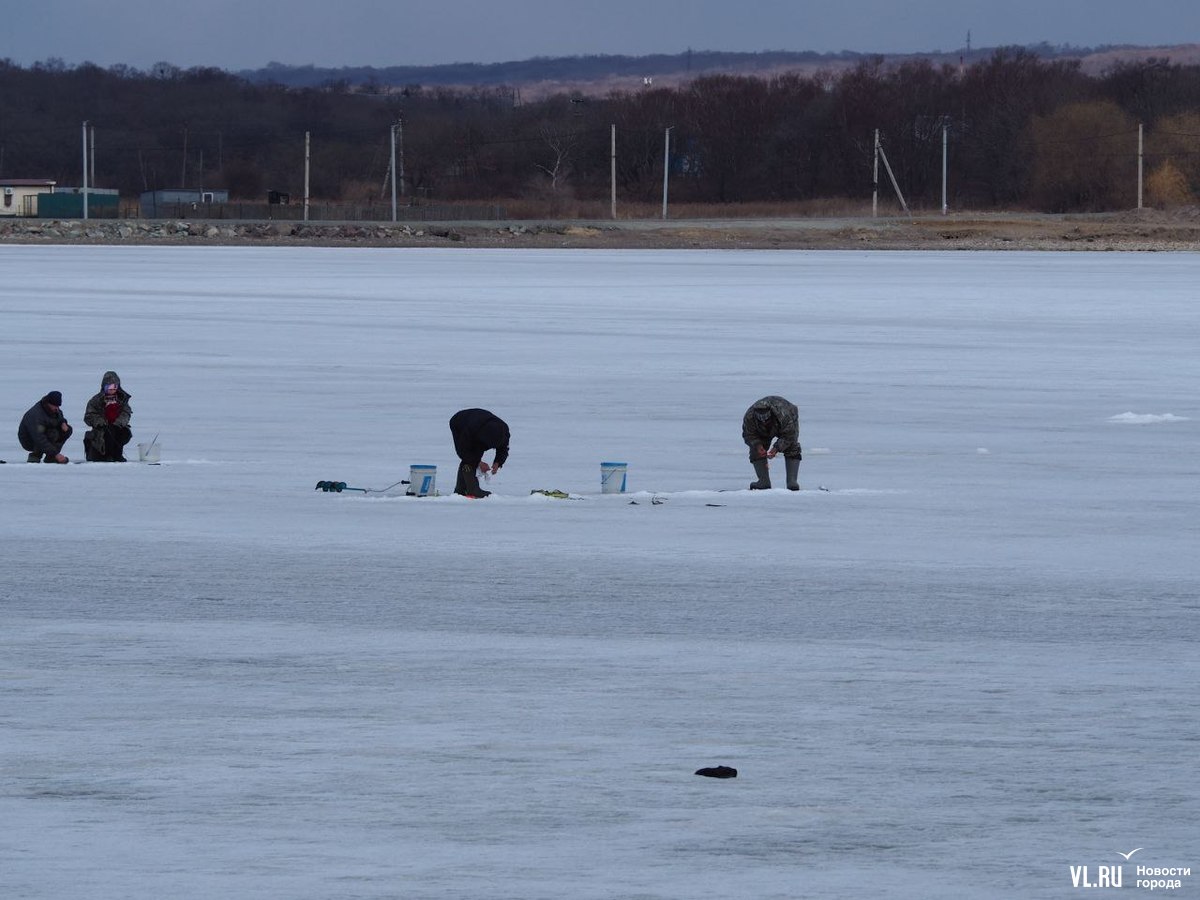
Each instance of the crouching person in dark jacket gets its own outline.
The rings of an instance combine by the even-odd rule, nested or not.
[[[107,371],[102,378],[101,390],[88,401],[83,419],[91,429],[83,437],[86,459],[92,461],[125,462],[124,449],[133,436],[129,425],[132,413],[129,403],[131,395],[122,389],[119,376],[114,371]]]
[[[42,462],[64,464],[70,461],[62,453],[62,447],[74,431],[61,412],[62,396],[60,391],[51,391],[25,413],[19,426],[18,437],[20,444],[28,453],[28,463]]]
[[[507,423],[485,409],[467,409],[457,412],[449,421],[456,452],[460,459],[455,489],[456,494],[477,498],[487,497],[490,493],[479,486],[478,474],[496,474],[507,460],[509,452],[510,432]],[[483,454],[490,449],[495,449],[494,462],[490,465],[482,460]]]

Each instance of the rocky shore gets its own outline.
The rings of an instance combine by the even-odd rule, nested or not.
[[[14,219],[0,222],[0,243],[42,244],[233,245],[414,247],[488,247],[647,249],[690,248],[741,249],[791,249],[1200,251],[1200,210],[1167,212],[1148,210],[1090,215],[982,214],[925,215],[912,217],[722,220],[620,220],[420,223],[187,220],[62,220]]]

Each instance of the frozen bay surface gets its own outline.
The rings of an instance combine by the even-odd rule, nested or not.
[[[50,898],[1036,898],[1070,897],[1078,867],[1120,866],[1129,889],[1137,866],[1200,868],[1197,698],[1200,613],[1199,255],[1186,254],[574,252],[0,246],[0,334],[10,431],[0,445],[0,896]],[[160,435],[163,464],[28,466],[14,436],[19,415],[49,389],[61,390],[76,433],[65,452],[81,460],[82,408],[110,367],[133,395],[135,443]],[[444,493],[454,484],[448,416],[468,405],[492,408],[513,427],[512,456],[486,501],[313,491],[318,479],[387,489],[417,464],[435,464]],[[775,392],[800,405],[803,492],[752,492],[739,419],[752,400]],[[599,494],[600,461],[628,461],[629,495]],[[739,778],[720,782],[691,774],[716,763],[738,767]],[[531,497],[533,489],[563,489],[582,499]]]

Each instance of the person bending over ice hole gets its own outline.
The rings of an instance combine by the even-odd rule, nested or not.
[[[83,438],[87,461],[126,462],[123,449],[133,437],[129,425],[132,412],[129,402],[131,395],[122,389],[119,376],[114,371],[107,371],[102,378],[101,390],[88,401],[83,419],[91,429]]]
[[[481,409],[464,409],[454,414],[449,421],[456,452],[460,460],[454,493],[474,498],[487,497],[490,493],[479,486],[478,474],[497,474],[509,456],[510,431],[507,424],[488,410]],[[490,465],[482,460],[483,454],[490,449],[495,449],[494,462]]]
[[[28,463],[46,462],[64,464],[70,461],[62,453],[62,447],[74,431],[61,412],[62,396],[60,391],[51,391],[25,413],[18,428],[18,438],[21,445],[28,453]]]
[[[763,490],[771,488],[768,465],[768,461],[780,453],[784,455],[788,490],[799,491],[798,471],[802,456],[798,435],[799,420],[797,407],[782,397],[772,395],[758,400],[746,412],[743,419],[743,439],[749,448],[749,457],[757,477],[756,481],[750,484],[750,490]]]

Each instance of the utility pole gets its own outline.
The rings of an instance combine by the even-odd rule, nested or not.
[[[611,127],[611,144],[610,173],[611,197],[610,201],[611,213],[611,218],[615,220],[617,218],[616,203],[616,169],[617,165],[616,148],[616,127],[614,123]]]
[[[1143,207],[1143,176],[1144,154],[1143,127],[1143,123],[1139,123],[1138,128],[1138,155],[1137,176],[1138,180],[1137,187],[1137,209],[1141,210]]]
[[[669,164],[670,134],[673,126],[666,128],[664,146],[664,164],[663,187],[662,214],[662,219],[666,220],[668,216],[668,186]]]
[[[907,205],[885,152],[880,144],[878,148],[878,155],[883,159],[884,166],[902,208],[911,216],[911,213]]]
[[[309,204],[310,200],[309,195],[310,171],[310,132],[306,130],[305,137],[304,162],[304,189],[303,212],[303,220],[308,222],[309,216]]]
[[[397,220],[397,198],[396,175],[396,139],[397,125],[393,124],[390,129],[390,162],[389,167],[391,187],[391,220],[394,224]]]
[[[872,200],[872,218],[877,217],[878,213],[878,194],[879,172],[879,159],[880,145],[879,130],[875,128],[874,135],[873,175],[872,180],[873,187]]]
[[[948,140],[948,127],[944,118],[943,120],[942,133],[942,215],[946,215],[948,211],[947,192],[947,162]]]
[[[84,120],[82,128],[82,170],[83,186],[82,217],[86,222],[89,213],[88,206],[88,122]]]

